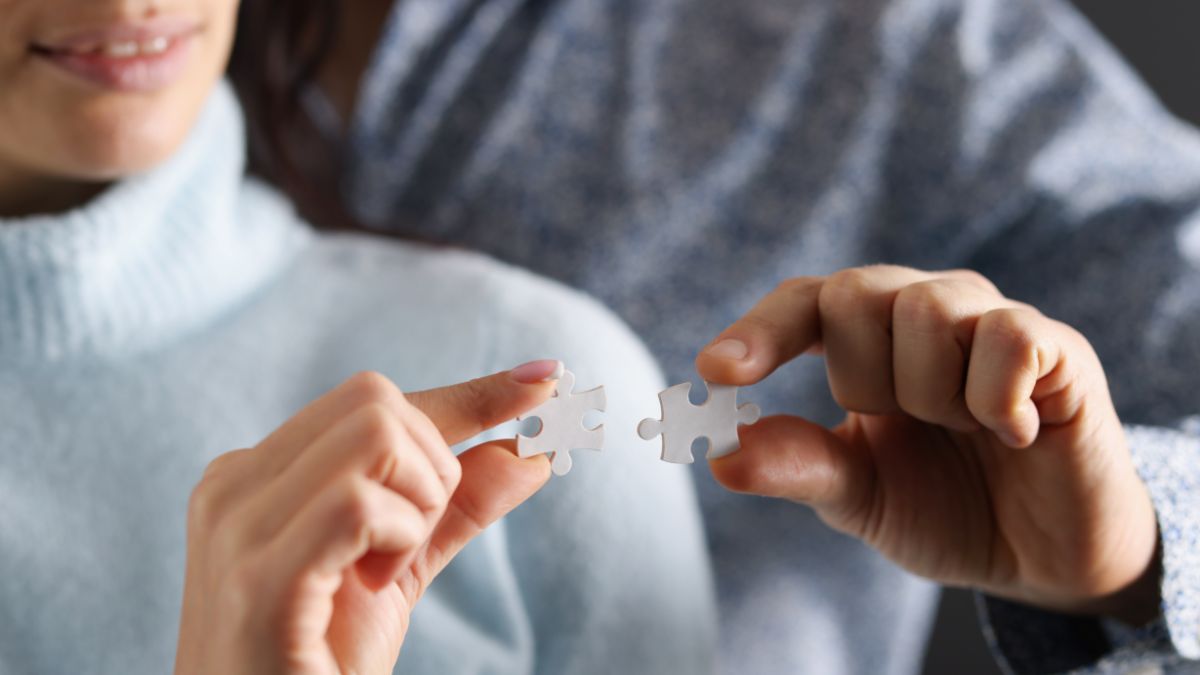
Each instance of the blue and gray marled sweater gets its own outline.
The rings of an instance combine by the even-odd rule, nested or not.
[[[985,273],[1007,293],[1083,330],[1103,358],[1115,399],[1158,510],[1165,568],[1162,620],[1139,633],[985,599],[994,644],[1016,672],[1157,665],[1192,672],[1200,658],[1200,437],[1186,421],[1200,406],[1200,135],[1171,118],[1085,22],[1060,0],[408,0],[397,3],[364,83],[347,142],[345,194],[362,219],[383,228],[480,249],[589,290],[610,304],[649,341],[673,379],[690,377],[693,352],[781,279],[881,261],[924,268],[970,267]],[[828,530],[804,507],[725,494],[715,486],[701,463],[696,470],[719,584],[724,669],[728,672],[910,673],[918,667],[937,590],[897,570],[859,543]],[[828,422],[839,418],[816,360],[801,360],[751,394],[770,410],[799,413]]]

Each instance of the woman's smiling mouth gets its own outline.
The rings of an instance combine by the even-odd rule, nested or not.
[[[135,23],[119,23],[95,29],[78,32],[60,39],[32,44],[29,50],[34,56],[84,81],[107,89],[134,92],[152,91],[169,86],[183,74],[189,61],[193,39],[201,32],[200,24],[191,20],[164,17]]]

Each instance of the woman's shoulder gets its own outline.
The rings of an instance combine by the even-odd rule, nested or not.
[[[343,325],[356,325],[359,337],[394,335],[397,340],[415,340],[428,348],[441,347],[473,356],[465,360],[486,371],[504,368],[532,358],[560,358],[575,370],[581,382],[613,378],[606,368],[643,373],[632,378],[640,388],[661,384],[658,366],[639,338],[614,313],[590,295],[524,269],[475,252],[358,233],[335,233],[318,235],[290,276],[299,287],[292,291],[314,315],[333,317]]]
[[[367,233],[326,233],[318,236],[305,264],[322,276],[337,278],[343,285],[353,285],[367,297],[371,296],[370,289],[377,289],[381,300],[409,300],[434,304],[447,309],[459,308],[473,312],[484,311],[496,317],[502,315],[519,321],[562,322],[566,328],[574,318],[618,324],[611,327],[620,331],[624,327],[609,310],[588,294],[522,268],[470,250],[402,240]]]

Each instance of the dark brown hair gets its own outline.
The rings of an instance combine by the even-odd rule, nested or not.
[[[303,98],[333,46],[340,18],[340,0],[243,0],[229,74],[246,113],[251,171],[273,183],[291,198],[303,216],[315,224],[329,228],[350,228],[355,226],[342,204],[337,189],[339,149],[325,138],[307,114]]]

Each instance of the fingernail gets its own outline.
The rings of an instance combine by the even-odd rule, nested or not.
[[[743,360],[748,354],[748,347],[744,342],[734,339],[724,339],[708,347],[705,351],[708,355],[731,360]]]
[[[526,384],[535,384],[548,382],[560,379],[564,371],[564,364],[558,360],[548,359],[550,360],[538,360],[523,364],[509,371],[510,378],[517,383]]]

